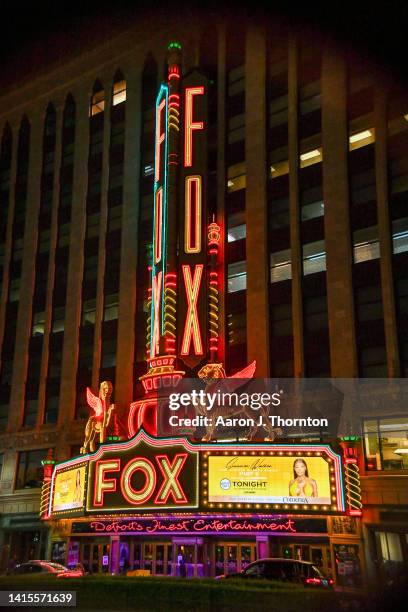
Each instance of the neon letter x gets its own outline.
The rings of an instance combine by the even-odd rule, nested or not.
[[[184,329],[181,351],[181,355],[188,355],[190,351],[191,338],[193,340],[195,355],[201,355],[203,352],[200,327],[198,319],[197,304],[200,288],[203,269],[203,264],[199,264],[195,266],[194,277],[191,276],[191,269],[189,265],[183,265],[182,267],[188,307]]]

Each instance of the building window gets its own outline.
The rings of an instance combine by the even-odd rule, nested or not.
[[[321,83],[320,78],[307,84],[302,87],[300,91],[300,96],[299,111],[302,116],[307,115],[320,109],[321,109]]]
[[[227,322],[228,330],[228,344],[240,345],[246,343],[246,312],[239,312],[237,313],[230,313],[227,315],[228,323]]]
[[[245,211],[241,211],[228,215],[227,230],[227,239],[228,243],[243,240],[246,238],[246,230],[245,215]]]
[[[375,534],[377,545],[377,549],[380,551],[382,563],[386,566],[387,574],[391,578],[394,572],[399,570],[401,565],[403,565],[403,556],[401,542],[401,536],[399,533],[385,532],[375,532]]]
[[[244,239],[246,238],[246,224],[242,224],[234,227],[229,228],[228,231],[228,242],[232,242]]]
[[[408,469],[408,416],[403,417],[399,417],[379,419],[368,419],[363,422],[363,429],[366,469],[370,471],[403,470]]]
[[[228,139],[228,144],[232,144],[236,142],[239,142],[245,139],[245,113],[241,113],[232,117],[228,121],[228,134],[227,141]]]
[[[18,458],[18,465],[16,483],[15,488],[17,489],[41,487],[43,479],[43,469],[41,461],[46,458],[49,449],[41,449],[39,450],[33,450],[20,452]]]
[[[357,230],[353,232],[353,245],[354,263],[357,264],[366,261],[380,258],[380,252],[378,236],[378,231],[377,224],[373,226]]]
[[[282,337],[291,336],[292,332],[292,308],[290,303],[284,303],[282,304],[278,304],[273,307],[272,314],[272,331],[274,337]]]
[[[320,200],[306,204],[301,207],[301,222],[306,221],[323,216],[324,216],[324,203],[322,200]]]
[[[387,363],[386,350],[384,344],[379,346],[371,346],[363,348],[359,352],[361,376],[365,378],[382,378],[387,376]]]
[[[246,185],[246,167],[245,162],[241,162],[228,167],[227,174],[227,189],[229,193],[243,189],[245,189]]]
[[[396,254],[402,253],[408,251],[408,217],[404,217],[396,220],[392,222],[393,253]]]
[[[81,323],[84,327],[84,325],[95,325],[96,311],[96,299],[90,299],[83,302]]]
[[[318,163],[322,162],[322,156],[323,156],[321,147],[312,149],[309,149],[306,145],[306,150],[300,154],[299,159],[300,164],[300,168],[304,168]]]
[[[34,427],[36,423],[37,418],[38,404],[38,399],[27,399],[26,404],[24,418],[24,426],[29,427]]]
[[[283,95],[272,99],[269,103],[269,127],[272,128],[283,125],[287,124],[288,118],[288,94]]]
[[[103,89],[101,89],[93,94],[91,100],[90,115],[93,116],[100,113],[104,111],[105,103],[105,94]]]
[[[320,240],[318,241],[304,244],[302,248],[303,264],[303,274],[307,275],[321,272],[326,270],[326,265],[325,240]]]
[[[287,147],[282,147],[282,149],[277,150],[273,151],[270,157],[270,178],[276,178],[285,175],[289,173],[289,163],[287,157]]]
[[[383,320],[383,313],[382,302],[381,287],[378,285],[373,285],[371,286],[366,286],[358,288],[356,292],[357,311],[358,321],[362,322],[379,320]]]
[[[45,313],[43,310],[42,312],[34,313],[33,317],[32,332],[32,336],[42,335],[44,334],[45,318]]]
[[[242,261],[240,262],[236,262],[228,265],[228,293],[231,293],[246,290],[246,280],[247,276],[246,269],[246,261]]]
[[[64,331],[65,315],[65,306],[60,306],[62,307],[54,307],[53,311],[52,326],[52,331],[53,333],[57,333],[63,331]]]
[[[354,132],[349,136],[349,150],[351,151],[371,144],[375,141],[374,128],[365,129]],[[351,126],[353,123],[351,121]]]
[[[228,96],[232,97],[240,93],[245,91],[245,65],[243,64],[229,71],[228,76]]]
[[[271,283],[274,283],[282,281],[292,279],[291,258],[291,249],[286,249],[281,251],[270,254],[270,269]]]
[[[126,101],[126,82],[125,80],[121,80],[113,84],[113,94],[112,105],[115,106],[121,103]]]
[[[58,418],[59,404],[59,395],[55,396],[51,396],[46,398],[45,409],[45,413],[44,422],[47,424],[52,424],[57,423]],[[57,380],[59,386],[59,379],[58,381]]]
[[[270,199],[268,203],[270,224],[270,228],[274,230],[289,226],[289,199],[288,195],[275,199]],[[288,187],[288,185],[282,185],[283,188]],[[284,180],[286,184],[286,179],[284,179]]]
[[[105,297],[104,318],[104,322],[118,319],[118,294],[116,293],[114,294],[106,295]]]
[[[314,333],[319,330],[323,330],[328,328],[327,295],[318,295],[304,298],[304,308],[305,328],[307,332]]]

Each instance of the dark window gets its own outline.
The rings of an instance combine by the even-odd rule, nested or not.
[[[43,469],[41,461],[46,458],[49,449],[41,449],[39,450],[33,450],[20,452],[18,456],[18,465],[15,489],[42,487],[43,473]]]

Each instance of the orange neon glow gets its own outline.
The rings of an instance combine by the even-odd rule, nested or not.
[[[185,253],[201,253],[201,229],[202,207],[202,177],[198,175],[194,176],[188,176],[185,180]]]
[[[191,267],[188,265],[183,265],[182,268],[188,306],[182,341],[181,354],[186,355],[190,354],[191,340],[193,341],[195,355],[199,355],[203,354],[203,349],[200,326],[198,318],[197,305],[203,271],[203,264],[199,264],[195,266],[194,277],[191,276]]]
[[[193,131],[202,130],[204,129],[204,125],[203,121],[193,122],[193,115],[194,97],[198,95],[204,95],[204,86],[199,86],[197,87],[187,87],[185,91],[185,101],[184,124],[184,147],[185,159],[184,163],[185,167],[190,167],[193,163],[193,148],[192,143],[193,135]]]
[[[155,255],[154,257],[156,265],[161,259],[162,251],[162,212],[163,192],[163,188],[161,187],[156,191],[155,214],[155,250]]]
[[[159,354],[160,334],[160,300],[161,296],[162,274],[161,270],[153,279],[152,287],[153,289],[153,300],[154,314],[152,346],[152,352],[151,357],[154,357]]]
[[[165,138],[165,131],[162,132],[162,113],[166,103],[165,97],[160,103],[157,109],[156,131],[155,154],[155,181],[159,181],[161,172],[161,148]]]

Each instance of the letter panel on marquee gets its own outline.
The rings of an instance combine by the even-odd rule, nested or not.
[[[142,440],[137,443],[132,442],[108,446],[96,453],[95,457],[90,457],[86,513],[100,513],[102,507],[105,512],[128,512],[134,510],[152,510],[156,509],[174,511],[191,508],[197,508],[199,503],[198,490],[198,452],[191,452],[181,444],[169,444],[165,441],[152,444]]]

